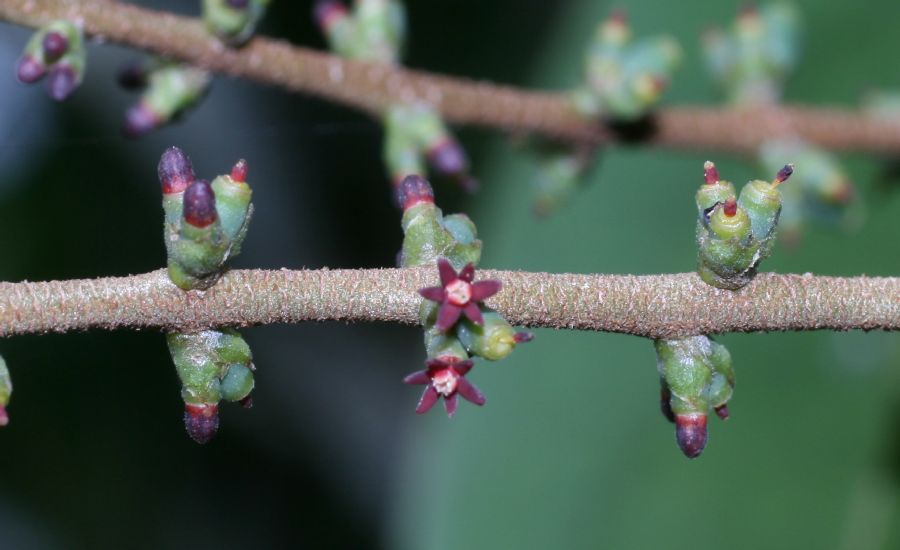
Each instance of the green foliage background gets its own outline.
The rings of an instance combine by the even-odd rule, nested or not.
[[[0,546],[12,548],[155,548],[255,546],[440,549],[471,548],[895,548],[900,547],[900,340],[895,333],[724,335],[739,371],[731,421],[711,423],[710,443],[702,457],[689,462],[677,451],[672,428],[659,414],[654,351],[649,342],[628,336],[540,330],[535,341],[501,363],[476,367],[473,380],[489,397],[484,410],[464,404],[451,422],[436,411],[422,418],[412,413],[419,392],[398,382],[424,358],[417,329],[393,326],[307,325],[246,330],[258,364],[256,406],[250,413],[227,408],[217,441],[198,448],[182,432],[177,381],[161,335],[150,331],[31,336],[0,342],[16,383],[9,426],[0,433]],[[238,267],[370,267],[391,265],[401,237],[380,161],[380,131],[374,122],[336,106],[221,77],[208,98],[180,124],[135,143],[117,137],[121,114],[133,97],[114,89],[112,78],[117,63],[134,55],[113,46],[92,47],[86,85],[67,105],[51,105],[40,90],[1,83],[0,158],[1,279],[34,280],[138,273],[164,265],[156,161],[166,145],[183,146],[205,178],[223,172],[241,155],[250,161],[257,213]],[[600,154],[590,183],[570,206],[544,222],[531,217],[529,193],[535,165],[520,141],[486,131],[461,131],[484,189],[471,199],[438,182],[439,203],[472,214],[485,242],[483,266],[561,272],[660,273],[694,269],[693,194],[708,154],[612,147]],[[699,62],[698,35],[708,25],[733,18],[738,2],[501,1],[411,2],[410,66],[544,88],[564,88],[580,77],[582,47],[610,7],[626,7],[639,34],[670,32],[684,44],[687,59],[666,96],[668,102],[713,103],[719,101]],[[801,1],[806,23],[806,55],[786,94],[791,102],[852,104],[869,87],[900,87],[896,2]],[[847,160],[869,209],[866,226],[851,235],[813,228],[797,251],[779,248],[764,268],[784,272],[887,275],[900,273],[900,195],[895,184],[883,184],[876,160],[859,154]],[[262,32],[321,47],[306,2],[276,2]],[[760,174],[745,160],[723,154],[714,157],[723,175],[739,183]],[[0,24],[0,42],[9,67],[28,32]],[[142,2],[189,13],[187,2]]]

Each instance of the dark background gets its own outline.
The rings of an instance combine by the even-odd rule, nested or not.
[[[501,363],[476,369],[474,380],[490,400],[484,410],[465,405],[451,422],[438,411],[420,418],[413,413],[419,390],[398,383],[424,358],[419,331],[408,326],[312,324],[246,329],[258,369],[253,410],[223,406],[220,432],[212,444],[198,447],[183,432],[178,382],[161,333],[150,331],[16,337],[1,344],[15,382],[10,425],[0,432],[0,544],[5,548],[208,548],[239,546],[337,548],[842,548],[900,548],[900,338],[886,333],[729,335],[722,338],[734,355],[739,381],[729,423],[711,423],[710,443],[701,459],[688,462],[676,448],[671,427],[658,414],[655,359],[650,342],[629,336],[540,330],[534,342]],[[380,159],[381,127],[364,116],[317,100],[219,76],[209,96],[181,122],[137,142],[119,137],[122,114],[135,97],[114,86],[115,68],[138,54],[112,45],[92,45],[84,87],[66,104],[53,104],[39,88],[16,84],[11,70],[30,32],[0,23],[0,65],[10,69],[0,81],[0,277],[12,281],[123,275],[153,270],[165,264],[156,165],[163,148],[176,144],[189,153],[203,178],[226,172],[238,157],[248,158],[257,214],[236,267],[372,267],[392,265],[402,237]],[[463,209],[475,219],[485,243],[483,266],[563,272],[660,273],[694,269],[693,195],[706,154],[612,147],[605,151],[587,187],[572,206],[537,224],[529,211],[535,164],[521,143],[494,132],[464,129],[458,132],[470,153],[483,191],[467,198],[448,185],[437,185],[438,201],[448,212]],[[700,62],[697,35],[710,24],[731,20],[738,2],[456,1],[409,2],[410,30],[407,64],[429,70],[549,89],[571,87],[580,77],[582,52],[597,22],[613,7],[627,7],[639,34],[672,33],[684,44],[686,57],[666,100],[709,104],[718,100]],[[845,2],[801,1],[806,21],[806,55],[786,94],[792,102],[853,104],[870,87],[900,87],[896,1]],[[853,234],[813,227],[797,250],[779,249],[765,269],[840,275],[896,275],[900,269],[900,200],[875,159],[860,154],[846,161],[868,207],[867,223]],[[306,2],[274,2],[261,32],[307,46],[324,47]],[[740,157],[716,156],[722,174],[738,183],[762,174]],[[195,2],[146,2],[147,6],[194,14]]]

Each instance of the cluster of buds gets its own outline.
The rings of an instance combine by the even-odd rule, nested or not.
[[[58,20],[47,25],[33,34],[17,64],[17,78],[22,82],[28,84],[35,83],[47,75],[47,93],[53,100],[62,101],[68,98],[78,87],[83,79],[86,62],[86,52],[81,28],[71,22],[64,20]]]
[[[707,416],[711,407],[723,421],[729,417],[727,405],[733,394],[735,378],[730,355],[726,348],[706,336],[694,336],[675,340],[656,340],[657,363],[661,386],[660,404],[663,415],[676,426],[676,440],[683,453],[689,458],[695,458],[701,454],[707,442]]]
[[[190,160],[179,148],[171,147],[162,155],[158,169],[163,195],[163,206],[165,214],[164,234],[168,257],[169,276],[176,285],[185,290],[208,288],[216,282],[227,259],[238,254],[252,215],[251,188],[246,182],[247,164],[244,160],[237,161],[230,174],[216,177],[212,183],[195,178]]]
[[[314,18],[324,34],[332,51],[347,58],[384,63],[397,63],[406,33],[406,15],[403,3],[398,0],[355,0],[352,11],[340,0],[317,0],[314,9]]]
[[[208,89],[212,77],[208,71],[191,66],[157,58],[151,58],[140,62],[130,63],[121,69],[118,76],[119,82],[124,88],[143,91],[139,101],[126,112],[123,132],[130,137],[140,137],[168,123],[182,114],[201,99]]]
[[[754,6],[745,7],[739,14],[731,31],[727,33],[719,29],[710,30],[704,36],[703,45],[708,68],[713,77],[724,90],[730,101],[737,104],[770,104],[781,98],[784,83],[797,62],[799,55],[799,28],[798,15],[792,5],[781,2],[775,2],[758,9]]]
[[[251,190],[246,181],[248,164],[242,159],[235,164],[230,174],[219,176],[211,183],[196,179],[190,159],[178,147],[171,147],[164,152],[159,163],[158,172],[163,194],[164,235],[168,256],[169,279],[184,290],[209,288],[218,279],[228,258],[238,254],[252,215]],[[216,432],[218,425],[218,404],[220,400],[239,401],[246,406],[250,405],[249,394],[253,387],[253,365],[249,347],[238,332],[227,329],[188,333],[169,333],[166,339],[183,386],[182,395],[185,402],[185,425],[190,437],[199,443],[207,443]]]
[[[729,182],[719,179],[718,171],[712,162],[707,161],[704,166],[704,182],[695,194],[698,216],[696,236],[698,247],[698,273],[705,282],[716,287],[733,290],[743,287],[755,276],[759,263],[771,253],[783,201],[777,187],[793,174],[793,165],[786,165],[781,168],[772,182],[756,180],[747,183],[736,199],[734,186]]]
[[[834,155],[813,145],[797,139],[787,140],[771,140],[764,143],[760,150],[759,157],[762,169],[768,171],[776,170],[789,158],[801,169],[792,179],[791,185],[782,189],[783,207],[779,221],[779,232],[782,239],[791,242],[798,242],[804,226],[808,220],[849,229],[857,227],[862,221],[864,215],[862,202],[858,200],[852,182]]]
[[[0,359],[0,427],[8,425],[9,419],[6,409],[8,405],[12,391],[12,384],[10,374],[5,361],[1,356]]]
[[[209,30],[230,46],[239,46],[248,41],[253,34],[257,25],[264,15],[270,0],[203,0],[203,18]]]
[[[663,36],[631,42],[631,30],[623,13],[616,13],[601,24],[588,50],[586,58],[586,81],[584,86],[575,92],[574,99],[577,109],[589,116],[604,116],[625,121],[638,119],[646,115],[658,102],[681,58],[681,48],[673,38]]]
[[[468,158],[463,148],[446,126],[439,113],[429,104],[420,102],[409,104],[396,104],[387,109],[383,118],[385,130],[384,160],[395,188],[410,174],[424,174],[427,164],[433,174],[441,178],[453,180],[467,191],[474,191],[478,184],[470,175]]]
[[[481,243],[477,238],[475,225],[467,216],[460,214],[445,216],[435,204],[433,191],[429,183],[419,176],[407,176],[398,187],[398,199],[404,210],[402,225],[405,234],[400,264],[405,267],[437,265],[440,285],[421,289],[420,294],[425,298],[420,308],[420,320],[423,326],[427,358],[425,370],[411,374],[404,381],[410,384],[425,384],[426,388],[416,410],[420,414],[429,410],[440,397],[444,397],[446,411],[450,417],[456,412],[458,395],[478,405],[483,405],[486,399],[464,376],[474,367],[473,356],[493,361],[507,357],[518,343],[531,341],[531,333],[518,332],[499,314],[485,305],[483,301],[500,291],[500,281],[488,280],[475,281],[475,266],[480,259]]]
[[[196,333],[171,333],[167,335],[167,343],[182,385],[182,398],[185,404],[184,422],[188,434],[196,443],[204,444],[210,441],[218,429],[218,405],[221,400],[237,402],[248,408],[253,404],[250,395],[254,385],[252,355],[249,347],[238,332],[228,329],[203,331]]]

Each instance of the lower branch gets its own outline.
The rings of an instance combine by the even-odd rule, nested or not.
[[[359,62],[261,37],[254,38],[242,49],[227,48],[208,32],[200,20],[137,7],[133,5],[96,0],[3,0],[0,4],[0,20],[35,28],[62,17],[82,23],[87,34],[194,64],[207,69],[314,95],[371,113],[378,113],[400,101],[424,100],[436,107],[448,122],[492,127],[514,132],[537,134],[600,145],[618,139],[615,131],[605,123],[584,117],[573,109],[567,94],[526,90],[383,65]],[[865,116],[853,111],[831,108],[770,107],[755,109],[713,108],[683,106],[660,110],[646,138],[646,143],[682,149],[752,152],[764,141],[776,137],[799,137],[829,149],[896,153],[900,148],[900,122]]]
[[[900,329],[900,278],[849,277],[761,274],[748,286],[735,292],[716,289],[702,282],[695,273],[644,276],[555,274],[481,270],[478,277],[502,280],[501,292],[486,302],[516,325],[618,332],[654,338],[672,338],[690,335],[734,332],[805,330]],[[438,283],[435,268],[358,270],[233,270],[207,291],[182,291],[171,283],[165,270],[129,277],[43,282],[0,283],[0,336],[93,329],[152,328],[170,331],[190,331],[216,327],[331,320],[418,323],[419,288]]]

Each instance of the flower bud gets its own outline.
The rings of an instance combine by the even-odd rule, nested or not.
[[[24,84],[30,84],[39,81],[46,73],[46,67],[41,60],[29,54],[25,54],[18,61],[16,73],[17,79]]]
[[[687,458],[695,458],[699,456],[706,446],[708,437],[707,432],[707,414],[685,414],[675,416],[676,432],[676,439],[679,447]]]
[[[499,360],[509,355],[522,338],[517,336],[515,329],[498,313],[482,305],[481,309],[483,322],[480,326],[465,318],[457,327],[457,336],[469,353],[491,361]]]
[[[207,91],[211,78],[208,71],[194,67],[166,61],[159,61],[151,64],[147,77],[147,85],[138,103],[127,111],[123,131],[127,137],[139,137],[166,124],[198,102]]]
[[[254,387],[254,379],[253,372],[246,365],[234,364],[229,366],[226,373],[221,382],[221,391],[223,399],[234,402],[238,402],[247,398],[250,394]]]
[[[205,444],[212,440],[217,432],[219,425],[218,406],[207,404],[185,404],[184,422],[186,430],[191,439],[200,444]]]
[[[231,46],[240,46],[250,39],[257,25],[264,15],[270,0],[203,0],[203,17],[207,27],[211,31],[227,44]]]
[[[402,180],[397,188],[397,201],[399,206],[405,211],[421,203],[434,205],[434,193],[432,187],[428,181],[422,177],[417,175],[409,175]]]
[[[216,197],[209,182],[202,180],[196,180],[187,187],[184,193],[183,202],[183,216],[186,223],[198,228],[205,228],[217,221],[218,217],[216,210]]]
[[[699,215],[710,209],[718,203],[723,203],[735,196],[735,191],[734,187],[730,182],[719,179],[719,173],[713,162],[707,160],[704,166],[704,177],[705,183],[699,187],[695,197]]]
[[[174,146],[165,150],[158,165],[158,175],[162,188],[163,194],[179,193],[184,191],[189,185],[195,181],[195,177],[191,161],[185,153],[180,149]]]
[[[43,39],[42,44],[45,62],[49,63],[53,63],[57,61],[65,54],[68,49],[69,45],[68,39],[61,33],[57,31],[51,31],[46,34]]]
[[[69,97],[77,88],[80,83],[80,80],[73,66],[60,63],[52,68],[48,74],[47,85],[47,91],[51,98],[57,101],[63,101]]]

